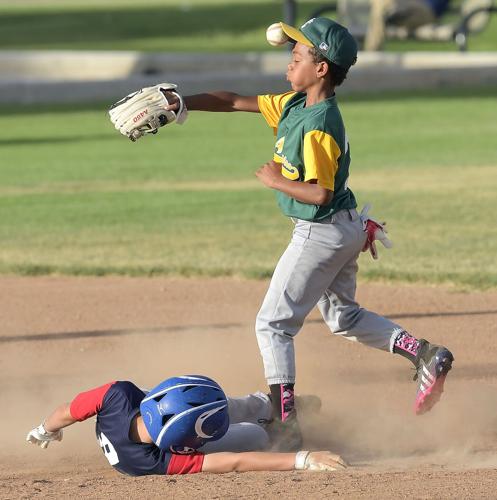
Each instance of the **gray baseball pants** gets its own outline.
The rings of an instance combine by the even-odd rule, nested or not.
[[[294,383],[296,373],[293,337],[300,331],[307,315],[317,305],[327,325],[334,334],[383,350],[392,352],[394,339],[404,329],[387,319],[360,307],[355,300],[357,266],[357,260],[366,238],[357,210],[343,210],[320,222],[296,221],[291,241],[277,264],[268,290],[256,320],[256,334],[265,369],[267,384]]]
[[[269,437],[265,429],[265,425],[272,419],[272,405],[268,396],[260,391],[243,397],[232,398],[228,396],[228,410],[230,422],[228,430],[224,436],[216,441],[208,442],[198,450],[204,453],[229,452],[244,452],[266,450],[269,446]]]

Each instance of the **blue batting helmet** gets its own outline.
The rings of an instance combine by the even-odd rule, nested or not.
[[[190,375],[170,378],[162,382],[151,390],[142,401],[140,405],[140,411],[147,430],[157,446],[162,449],[177,453],[186,453],[196,450],[208,441],[215,441],[221,438],[226,432],[229,426],[228,405],[227,399],[221,387],[213,380],[205,376]]]

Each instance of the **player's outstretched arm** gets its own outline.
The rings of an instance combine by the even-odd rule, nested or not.
[[[63,437],[63,433],[62,429],[78,421],[71,415],[69,403],[64,403],[56,408],[47,418],[44,422],[37,427],[31,430],[25,440],[46,449],[51,441],[61,441]]]
[[[235,93],[223,91],[217,91],[215,92],[199,94],[184,97],[184,101],[188,110],[193,111],[228,112],[240,111],[251,112],[260,112],[258,104],[257,96],[242,96]],[[168,95],[168,100],[172,103],[166,109],[174,111],[178,108],[178,103],[173,97]]]
[[[73,424],[77,421],[71,414],[70,409],[70,403],[64,403],[56,408],[47,418],[44,423],[45,429],[49,432],[56,432],[63,428]]]
[[[110,382],[85,392],[80,393],[75,397],[71,403],[65,403],[57,407],[47,418],[43,423],[29,432],[25,440],[31,443],[46,448],[50,441],[62,441],[62,429],[78,421],[82,421],[95,415],[100,411],[103,401],[105,395],[114,382]]]
[[[348,466],[340,456],[327,451],[315,452],[301,451],[297,453],[249,452],[241,453],[217,453],[205,455],[202,468],[202,472],[220,473],[235,472],[262,471],[281,471],[302,470],[325,471],[333,471],[343,469]]]

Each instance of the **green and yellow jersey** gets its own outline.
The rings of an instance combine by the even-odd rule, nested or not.
[[[347,182],[349,174],[350,154],[348,142],[342,118],[334,96],[312,106],[305,107],[306,93],[289,92],[281,95],[258,95],[258,106],[269,126],[275,130],[276,139],[274,161],[280,163],[282,175],[289,179],[299,182],[315,181],[321,186],[332,191],[334,195],[330,204],[322,206],[302,203],[277,190],[277,197],[279,205],[284,214],[290,217],[311,221],[317,221],[327,217],[343,209],[355,208],[357,206],[354,195],[347,186]]]

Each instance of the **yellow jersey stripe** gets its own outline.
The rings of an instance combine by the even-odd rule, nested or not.
[[[295,93],[293,91],[282,94],[274,95],[270,94],[258,96],[258,103],[259,109],[269,126],[276,130],[284,107],[284,106]]]
[[[338,169],[338,160],[341,154],[340,148],[333,137],[325,132],[317,130],[313,130],[306,133],[304,137],[303,159],[305,170],[305,177],[304,181],[316,180],[319,185],[330,190],[334,190],[334,182],[336,173]]]

